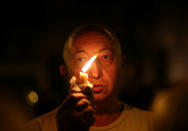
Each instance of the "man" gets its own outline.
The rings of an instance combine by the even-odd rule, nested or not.
[[[80,77],[79,73],[84,65],[91,57],[97,54],[97,57],[87,72],[89,82],[93,84],[93,88],[83,87],[88,90],[87,93],[83,92],[82,90],[78,91],[73,90],[75,85],[70,85],[70,93],[59,107],[55,110],[45,115],[33,120],[30,124],[33,130],[54,131],[58,130],[61,131],[76,131],[74,130],[87,131],[149,131],[150,113],[130,106],[120,101],[117,96],[118,92],[119,77],[120,73],[122,60],[121,49],[119,41],[117,37],[107,28],[101,25],[84,25],[75,29],[66,42],[64,47],[63,54],[63,58],[66,64],[60,66],[60,73],[64,76],[69,80],[74,76],[76,77],[76,81],[77,85],[80,85]],[[91,97],[88,96],[88,91],[93,96]]]

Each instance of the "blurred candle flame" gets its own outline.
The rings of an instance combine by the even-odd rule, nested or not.
[[[97,54],[95,55],[86,63],[82,69],[82,73],[83,71],[85,73],[89,68],[94,61],[97,57],[98,55]]]

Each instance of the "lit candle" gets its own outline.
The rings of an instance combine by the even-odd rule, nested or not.
[[[80,73],[80,80],[82,80],[78,83],[80,83],[79,86],[76,82],[76,78],[74,75],[70,80],[71,90],[76,92],[80,92],[82,89],[80,88],[84,87],[88,87],[93,88],[93,86],[88,80],[88,74],[86,73],[89,68],[97,57],[97,54],[95,55],[86,63],[82,69],[82,71]]]
[[[88,74],[83,72],[80,72],[81,85],[82,84],[87,83],[88,79]]]
[[[86,72],[92,64],[97,57],[97,54],[95,55],[86,63],[82,69],[82,72],[80,72],[81,85],[85,86],[89,86],[91,89],[93,86],[88,80],[88,74]]]

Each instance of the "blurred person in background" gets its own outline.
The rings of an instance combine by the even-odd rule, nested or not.
[[[64,46],[63,53],[64,64],[60,65],[60,72],[69,82],[74,75],[76,79],[76,84],[71,82],[70,86],[69,93],[61,105],[51,112],[34,119],[29,123],[29,127],[34,131],[73,131],[77,130],[82,131],[144,131],[150,131],[152,120],[152,113],[148,111],[145,111],[129,105],[123,102],[118,99],[118,90],[121,83],[120,74],[123,69],[122,65],[124,58],[122,55],[119,41],[115,34],[108,28],[102,25],[96,24],[90,24],[86,25],[82,25],[76,28],[71,34],[68,38]],[[79,73],[80,73],[83,66],[87,63],[90,58],[97,54],[97,56],[95,60],[87,71],[88,77],[89,82],[93,85],[92,89],[86,86],[84,87],[80,85],[81,81]],[[79,89],[74,90],[76,86]]]
[[[187,114],[188,108],[188,79],[185,79],[170,85],[170,89],[163,91],[162,92],[158,94],[153,105],[153,109],[155,113],[154,125],[154,131],[187,131],[188,129],[188,112]]]

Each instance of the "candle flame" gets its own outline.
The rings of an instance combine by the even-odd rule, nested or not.
[[[95,55],[86,63],[82,69],[82,72],[86,72],[94,61],[97,57],[98,55],[97,54]]]

